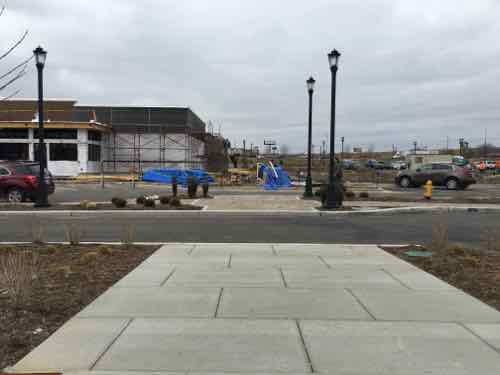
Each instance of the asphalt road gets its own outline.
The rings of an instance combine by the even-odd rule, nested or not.
[[[192,213],[188,215],[177,215],[147,212],[129,213],[108,213],[90,212],[73,216],[62,213],[13,214],[0,212],[0,237],[2,241],[33,241],[32,229],[42,226],[45,241],[65,241],[67,224],[74,223],[80,228],[82,241],[121,241],[127,224],[133,224],[136,229],[136,241],[159,242],[225,242],[320,243],[426,243],[430,241],[433,227],[441,223],[448,227],[450,241],[478,246],[486,228],[494,228],[500,221],[500,213],[453,212],[449,213],[406,213],[375,215],[344,215],[326,216],[250,214]]]
[[[79,202],[84,200],[97,201],[109,201],[116,196],[128,199],[135,198],[140,195],[170,194],[171,190],[170,185],[156,184],[148,184],[138,183],[134,189],[130,183],[106,183],[104,190],[98,183],[78,184],[61,182],[56,184],[56,192],[49,197],[50,203]],[[444,201],[465,199],[469,198],[485,200],[500,199],[500,185],[474,185],[463,191],[451,191],[438,187],[434,188],[434,198]],[[417,188],[403,189],[392,184],[379,185],[368,183],[353,185],[356,192],[367,191],[373,199],[390,196],[397,199],[410,200],[422,199],[423,193],[423,188]],[[257,195],[271,195],[275,194],[284,195],[298,195],[303,192],[303,188],[285,189],[275,192],[254,186],[252,187],[212,187],[209,192],[213,195],[244,195],[248,194]]]

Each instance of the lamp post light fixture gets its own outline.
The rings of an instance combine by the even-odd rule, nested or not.
[[[33,51],[35,58],[38,75],[38,118],[39,124],[38,129],[39,147],[38,151],[40,167],[39,170],[39,190],[37,196],[35,207],[49,207],[47,192],[47,187],[45,179],[45,171],[47,167],[46,152],[44,140],[44,121],[43,98],[43,71],[47,54],[47,52],[40,46]]]
[[[343,194],[341,186],[341,181],[336,177],[335,158],[335,114],[336,92],[336,74],[337,74],[339,58],[341,54],[335,49],[328,54],[330,69],[332,75],[331,94],[331,107],[330,130],[330,143],[329,166],[329,181],[326,196],[323,201],[323,207],[327,209],[332,209],[342,207]]]
[[[460,155],[463,156],[464,154],[464,138],[460,138],[459,141],[460,151]]]
[[[307,175],[305,185],[305,190],[303,196],[307,198],[313,197],[311,172],[312,166],[312,154],[311,156],[312,148],[312,99],[314,90],[315,82],[314,78],[310,77],[306,82],[307,84],[307,88],[309,96],[308,124],[308,148],[307,171]]]

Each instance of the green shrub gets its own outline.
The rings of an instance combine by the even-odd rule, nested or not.
[[[117,208],[123,208],[127,206],[127,202],[125,199],[118,197],[113,197],[111,201],[113,205]]]
[[[145,198],[144,205],[146,207],[155,207],[155,200],[153,199],[147,198],[146,200]]]
[[[171,197],[169,196],[161,196],[160,195],[159,200],[162,205],[168,205],[170,203],[171,199]]]
[[[139,196],[138,198],[137,196],[136,203],[139,205],[144,205],[146,200],[146,197],[144,196]]]
[[[179,207],[181,206],[181,202],[178,197],[172,197],[170,200],[169,204],[173,207]]]
[[[198,188],[198,183],[196,178],[194,177],[189,177],[188,182],[188,197],[192,199],[196,197],[196,193]]]
[[[360,198],[369,198],[369,196],[368,192],[360,192],[359,195]]]
[[[349,190],[345,192],[345,197],[348,198],[355,198],[355,193],[352,191]]]

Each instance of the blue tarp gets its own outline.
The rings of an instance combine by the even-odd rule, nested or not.
[[[291,181],[287,172],[280,166],[269,165],[261,164],[259,167],[259,177],[265,179],[264,188],[267,190],[277,190],[280,188],[288,187],[292,187]]]
[[[202,184],[208,177],[208,183],[212,185],[215,181],[213,177],[209,175],[206,171],[199,169],[188,169],[166,168],[159,169],[152,169],[145,171],[143,177],[143,181],[150,182],[158,182],[168,184],[172,184],[172,178],[174,175],[177,179],[177,183],[182,186],[187,186],[188,180],[191,177],[195,177],[198,183],[198,184]]]

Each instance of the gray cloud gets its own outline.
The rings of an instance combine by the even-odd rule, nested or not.
[[[386,149],[395,143],[401,148],[409,148],[414,140],[432,147],[442,147],[448,135],[450,144],[462,136],[478,144],[486,127],[491,140],[500,144],[498,129],[500,110],[498,105],[500,73],[500,47],[498,43],[500,7],[498,1],[464,0],[424,1],[370,0],[261,1],[221,0],[208,2],[199,0],[172,1],[92,0],[81,1],[45,0],[9,0],[8,10],[0,20],[1,45],[2,49],[26,28],[30,30],[29,40],[10,58],[8,63],[29,55],[36,45],[41,44],[49,51],[46,68],[46,94],[51,97],[73,97],[83,104],[180,105],[192,107],[204,120],[221,125],[226,136],[241,145],[241,140],[261,145],[264,138],[273,138],[297,151],[305,150],[307,107],[306,79],[312,74],[317,80],[314,107],[314,143],[318,145],[329,135],[330,75],[326,55],[334,46],[342,52],[338,81],[337,120],[337,136],[344,136],[350,145],[376,145],[377,149]],[[23,97],[35,97],[35,73],[34,68],[19,84]]]

